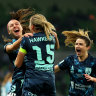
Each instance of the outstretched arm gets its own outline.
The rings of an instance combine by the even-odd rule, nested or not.
[[[96,78],[94,77],[89,76],[91,75],[85,74],[84,75],[87,80],[87,81],[91,81],[96,82]]]
[[[60,69],[58,65],[55,65],[54,67],[54,71],[55,73],[59,71],[60,71]]]

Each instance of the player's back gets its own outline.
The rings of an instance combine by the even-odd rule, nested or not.
[[[50,40],[47,40],[47,38],[44,32],[40,32],[33,35],[35,36],[27,38],[25,37],[24,39],[26,40],[22,42],[25,42],[25,44],[23,44],[24,50],[25,48],[27,52],[26,59],[26,76],[34,78],[34,76],[41,77],[43,76],[44,77],[48,75],[48,77],[53,76],[52,74],[55,72],[53,72],[54,58],[55,43],[55,39],[54,36],[50,36]]]

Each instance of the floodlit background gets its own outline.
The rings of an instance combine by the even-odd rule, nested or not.
[[[74,49],[75,48],[71,48],[65,47],[64,42],[65,37],[61,34],[62,31],[67,30],[76,30],[80,29],[89,30],[90,32],[89,34],[91,39],[94,41],[94,45],[93,45],[91,50],[90,51],[91,54],[96,57],[95,53],[96,49],[96,0],[0,0],[0,86],[2,82],[2,81],[4,78],[4,77],[9,70],[12,70],[12,68],[8,57],[4,52],[3,48],[5,43],[4,43],[2,39],[2,35],[6,36],[6,37],[10,38],[8,35],[6,27],[7,24],[10,19],[10,17],[9,12],[16,11],[23,8],[30,8],[35,9],[36,13],[40,13],[44,15],[48,20],[49,21],[56,27],[58,36],[60,42],[60,46],[61,46],[59,50],[55,52],[55,64],[59,64],[57,63],[62,60],[67,56],[71,54],[75,54]],[[60,73],[56,73],[56,82],[57,96],[66,96],[68,95],[69,79],[70,79],[68,73],[66,72],[58,72]],[[95,89],[96,91],[96,88]]]

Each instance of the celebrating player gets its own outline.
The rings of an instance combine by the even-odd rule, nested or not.
[[[54,63],[54,54],[55,48],[57,49],[59,48],[59,44],[58,39],[56,33],[55,33],[51,30],[55,30],[54,26],[49,22],[46,19],[43,15],[39,14],[34,14],[30,19],[30,21],[29,28],[34,35],[28,38],[29,37],[24,37],[22,41],[20,49],[16,59],[15,64],[17,67],[21,67],[23,63],[24,57],[26,54],[26,59],[27,59],[25,63],[26,68],[25,77],[23,88],[23,96],[56,96],[55,83],[55,78],[53,69]],[[56,48],[55,46],[56,43]],[[55,36],[53,35],[55,34]]]
[[[90,49],[92,41],[90,39],[88,35],[88,31],[83,32],[85,31],[83,30],[79,30],[79,32],[77,31],[64,31],[63,34],[68,38],[65,40],[65,44],[71,46],[75,46],[75,49],[76,55],[71,55],[67,57],[57,65],[54,68],[55,72],[57,72],[61,70],[68,70],[68,71],[70,75],[70,82],[69,95],[67,96],[93,96],[94,87],[94,83],[95,81],[96,83],[96,79],[93,78],[96,77],[96,58],[95,58],[89,54],[88,50]],[[92,82],[93,80],[94,82]]]
[[[27,30],[23,30],[23,29],[19,21],[27,21],[22,18],[29,16],[31,12],[29,9],[21,9],[19,10],[15,13],[16,12],[12,13],[13,18],[11,18],[13,19],[9,21],[7,25],[8,33],[10,35],[15,39],[13,39],[4,46],[5,51],[8,55],[11,62],[13,64],[14,70],[12,78],[12,84],[10,92],[9,91],[8,96],[21,96],[22,92],[22,85],[24,80],[24,76],[25,70],[24,66],[23,66],[19,68],[18,68],[14,66],[14,62],[16,58],[19,48],[19,46],[23,36],[23,33]],[[26,36],[31,35],[32,37],[32,33],[26,33],[25,37]],[[26,16],[25,14],[26,12]]]

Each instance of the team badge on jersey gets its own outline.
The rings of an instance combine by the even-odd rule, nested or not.
[[[74,67],[73,64],[70,70],[70,71],[73,75],[74,71]]]
[[[91,74],[92,70],[91,68],[87,67],[85,69],[85,73],[89,75]]]

